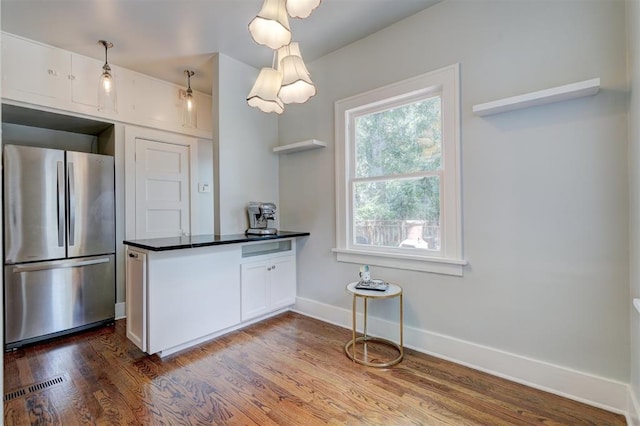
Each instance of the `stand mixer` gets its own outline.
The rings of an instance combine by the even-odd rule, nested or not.
[[[247,211],[249,219],[249,227],[244,234],[253,235],[272,235],[277,234],[277,229],[268,227],[268,220],[275,220],[276,205],[274,203],[250,202],[247,206]]]

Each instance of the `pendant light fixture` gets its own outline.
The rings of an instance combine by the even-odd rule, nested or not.
[[[250,106],[255,107],[266,113],[274,112],[278,114],[282,114],[284,110],[284,106],[278,95],[281,86],[282,78],[282,73],[277,69],[265,67],[261,69],[256,81],[247,98],[247,102]],[[275,52],[274,57],[275,60]]]
[[[294,41],[288,45],[283,47],[278,50],[278,67],[282,73],[282,82],[277,96],[286,104],[297,103],[303,103],[316,94],[316,88],[311,80],[310,75],[302,59],[298,43]]]
[[[296,18],[307,18],[322,0],[264,0],[262,8],[258,14],[249,24],[249,31],[256,42],[267,46],[274,50],[274,61],[271,68],[262,68],[247,98],[247,102],[250,106],[258,108],[264,112],[281,114],[284,110],[284,104],[297,103],[303,103],[316,94],[317,90],[311,79],[310,74],[302,58],[298,42],[291,42],[292,37],[288,21],[288,16]]]
[[[275,50],[290,43],[291,39],[291,33],[289,25],[287,12],[285,4],[286,0],[265,0],[261,10],[258,14],[249,24],[249,30],[253,38],[258,44],[265,45]]]
[[[311,12],[319,6],[322,0],[287,0],[286,5],[287,11],[290,16],[296,18],[306,18],[310,16]]]
[[[196,128],[197,126],[197,112],[195,99],[193,95],[193,92],[190,86],[190,78],[194,76],[195,72],[191,70],[184,70],[184,74],[187,76],[188,82],[188,87],[184,95],[183,116],[183,127]]]
[[[103,71],[99,78],[98,99],[98,110],[101,111],[115,113],[116,111],[116,95],[115,80],[111,72],[107,57],[108,55],[108,49],[113,47],[113,43],[104,40],[100,40],[97,42],[105,48],[105,63],[102,68]]]

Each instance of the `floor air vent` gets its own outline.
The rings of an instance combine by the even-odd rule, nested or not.
[[[24,396],[26,393],[25,389],[20,389],[20,390],[12,392],[9,393],[4,395],[4,401],[7,401]]]
[[[9,393],[4,395],[4,401],[8,401],[25,396],[31,393],[41,391],[65,382],[66,380],[64,375],[61,375],[48,380],[33,384],[18,390]]]

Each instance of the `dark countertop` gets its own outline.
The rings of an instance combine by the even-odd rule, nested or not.
[[[227,235],[201,235],[174,237],[146,239],[132,240],[124,240],[123,243],[129,246],[140,248],[152,251],[162,251],[193,248],[228,244],[232,244],[272,240],[283,239],[295,237],[309,236],[310,232],[278,231],[277,235],[266,235],[262,236],[258,235],[233,234]]]

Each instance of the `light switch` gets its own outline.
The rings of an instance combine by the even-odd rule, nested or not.
[[[207,193],[211,192],[210,184],[208,183],[198,183],[198,192],[201,193]]]

